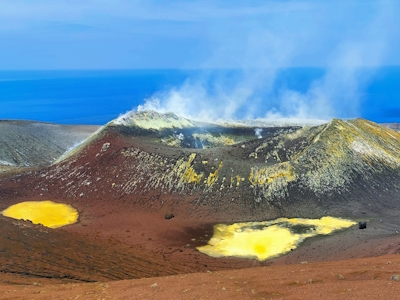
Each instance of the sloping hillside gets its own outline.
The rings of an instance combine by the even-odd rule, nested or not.
[[[227,146],[202,149],[194,148],[179,148],[168,146],[161,142],[159,137],[165,135],[167,131],[146,130],[137,126],[130,126],[111,123],[59,163],[41,171],[21,178],[27,185],[32,186],[31,194],[46,191],[57,198],[123,202],[129,202],[141,209],[153,211],[178,211],[196,218],[208,218],[213,221],[220,220],[256,220],[282,216],[320,216],[327,214],[359,215],[363,211],[376,211],[394,208],[399,202],[400,154],[400,134],[387,128],[365,120],[342,121],[334,119],[329,123],[315,127],[289,128],[264,128],[263,137]],[[243,136],[243,132],[253,132],[254,128],[225,128],[236,136]],[[201,130],[205,127],[199,127],[190,131]],[[219,127],[222,136],[226,133]]]
[[[83,141],[99,127],[97,126],[70,126],[36,122],[28,121],[3,121],[0,121],[0,168],[39,166],[43,166],[48,165],[56,160],[61,154]]]

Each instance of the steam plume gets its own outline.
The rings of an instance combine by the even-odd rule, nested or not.
[[[263,129],[259,128],[256,128],[255,130],[255,134],[258,138],[259,139],[263,138],[262,137],[261,132],[262,134]]]
[[[325,32],[316,30],[302,39],[289,39],[284,35],[267,28],[256,29],[233,40],[223,39],[220,46],[203,65],[212,68],[233,60],[241,69],[233,79],[226,75],[212,76],[206,71],[200,78],[189,78],[180,86],[158,92],[139,106],[137,110],[146,110],[150,109],[161,112],[172,111],[180,115],[194,119],[208,121],[252,118],[256,117],[271,120],[284,120],[289,121],[306,119],[327,120],[333,117],[350,118],[358,116],[363,92],[374,73],[362,72],[365,67],[379,67],[387,54],[387,45],[395,33],[390,29],[398,8],[393,1],[381,1],[373,18],[358,28],[357,35],[344,33],[341,39],[337,41],[326,55],[327,59],[323,64],[326,71],[322,77],[314,80],[306,91],[291,90],[282,85],[276,94],[276,77],[281,68],[293,66],[298,56],[306,54],[305,45],[313,46]],[[321,24],[315,22],[314,27],[319,28]],[[336,26],[335,23],[328,26]]]

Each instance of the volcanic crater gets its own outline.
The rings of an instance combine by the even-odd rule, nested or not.
[[[0,179],[0,211],[21,202],[50,200],[72,206],[79,212],[77,223],[55,229],[1,216],[0,281],[20,283],[41,282],[45,283],[92,282],[152,277],[201,272],[295,264],[305,261],[311,262],[332,261],[386,255],[400,252],[397,233],[400,229],[400,133],[364,119],[346,120],[334,119],[327,123],[316,126],[251,126],[244,122],[235,124],[214,124],[202,123],[183,118],[171,113],[167,114],[146,111],[131,113],[110,122],[98,130],[77,147],[61,155],[49,165],[38,164],[33,168],[3,173]],[[283,218],[298,218],[317,219],[328,216],[356,221],[367,220],[367,230],[361,230],[354,226],[331,235],[309,238],[297,249],[269,260],[259,261],[253,259],[233,257],[211,257],[198,251],[197,247],[206,245],[213,235],[213,227],[218,223],[259,222]]]

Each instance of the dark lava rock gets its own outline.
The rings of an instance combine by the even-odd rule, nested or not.
[[[366,229],[367,225],[366,221],[362,221],[364,222],[359,222],[359,229]]]
[[[174,218],[174,214],[170,213],[166,213],[165,218],[166,220],[170,220],[170,219]]]

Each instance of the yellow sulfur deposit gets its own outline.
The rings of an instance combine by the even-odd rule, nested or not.
[[[207,179],[207,184],[209,187],[213,185],[218,179],[218,173],[222,166],[223,162],[221,161],[219,165],[217,171],[216,169],[214,173],[210,173]]]
[[[233,256],[247,258],[255,258],[261,261],[280,255],[295,249],[306,238],[315,236],[319,234],[329,234],[337,230],[347,228],[355,224],[353,221],[330,217],[324,217],[320,219],[302,219],[296,218],[292,219],[282,218],[271,221],[261,222],[236,223],[231,225],[220,224],[214,225],[214,234],[207,245],[196,248],[201,252],[210,256],[215,257]]]
[[[16,219],[20,219],[29,220],[36,224],[41,224],[47,227],[56,228],[75,223],[78,219],[78,213],[76,209],[69,205],[64,204],[60,203],[56,203],[51,201],[26,201],[28,202],[23,202],[13,205],[2,211],[2,215]]]
[[[287,162],[275,165],[271,167],[267,167],[258,169],[252,168],[251,169],[249,180],[254,186],[259,185],[270,184],[280,179],[284,180],[286,182],[294,181],[296,178],[294,171],[291,165]]]
[[[197,154],[193,153],[189,156],[189,159],[186,165],[182,164],[182,168],[184,168],[184,172],[182,176],[182,178],[183,182],[192,183],[199,183],[203,175],[201,172],[201,174],[197,174],[191,165],[196,155]]]

